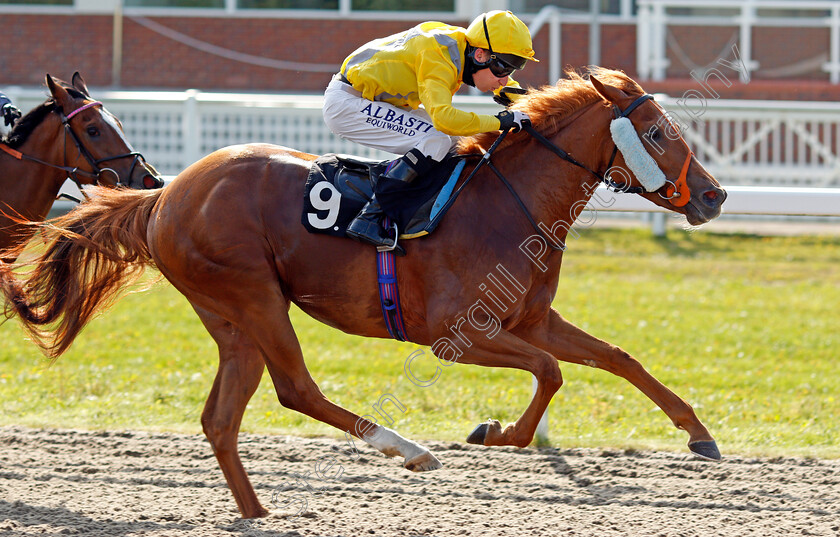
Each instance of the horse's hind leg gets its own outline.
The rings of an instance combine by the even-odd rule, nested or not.
[[[405,458],[404,466],[411,471],[426,471],[440,468],[441,464],[427,449],[402,437],[384,426],[377,425],[333,403],[322,393],[308,372],[298,340],[290,321],[287,308],[277,308],[274,303],[263,302],[256,311],[259,315],[243,319],[243,326],[247,326],[255,340],[259,342],[264,354],[267,368],[272,378],[279,401],[282,405],[357,436],[390,457],[401,456]],[[260,293],[261,297],[272,296],[267,293]]]
[[[601,340],[589,334],[562,318],[555,310],[551,309],[544,322],[540,325],[522,333],[517,332],[523,338],[554,355],[559,360],[600,368],[626,379],[646,395],[665,412],[677,428],[687,431],[690,437],[688,445],[690,450],[702,458],[718,460],[721,456],[714,440],[706,427],[700,422],[691,406],[656,379],[635,359],[622,349]]]
[[[197,313],[219,347],[219,368],[201,418],[202,426],[243,517],[250,518],[266,516],[268,512],[259,502],[238,454],[238,432],[246,406],[259,384],[265,365],[261,354],[248,337],[232,324],[205,310],[195,307]]]
[[[243,283],[239,272],[231,274],[215,273],[212,283],[199,293],[191,292],[191,301],[200,303],[227,318],[236,319],[236,325],[244,330],[260,351],[273,382],[279,402],[285,407],[299,412],[361,438],[388,456],[401,456],[405,458],[404,466],[413,471],[425,471],[440,468],[441,464],[426,448],[403,438],[389,429],[369,421],[337,405],[325,397],[311,377],[305,365],[302,352],[288,313],[290,303],[279,288],[275,271],[263,271],[264,267],[250,266],[249,281]]]

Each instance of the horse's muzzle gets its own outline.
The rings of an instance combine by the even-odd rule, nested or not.
[[[700,194],[692,194],[691,200],[687,207],[686,216],[690,225],[697,225],[705,223],[717,217],[721,214],[722,206],[727,197],[727,193],[723,188],[712,185]]]
[[[716,211],[719,215],[723,202],[727,199],[727,193],[722,187],[712,186],[699,196],[703,206],[712,211]]]
[[[162,188],[165,183],[158,171],[150,164],[143,159],[140,162],[139,170],[142,175],[139,188],[148,189],[153,189]]]
[[[155,175],[148,174],[143,177],[142,182],[144,189],[155,189],[164,187],[164,182],[162,178]]]

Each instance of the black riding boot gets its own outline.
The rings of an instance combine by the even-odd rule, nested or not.
[[[347,235],[359,241],[375,245],[380,251],[393,249],[395,255],[405,255],[404,249],[396,244],[398,237],[390,238],[381,223],[385,215],[374,193],[373,198],[365,205],[359,215],[351,222],[346,231]],[[386,182],[391,185],[398,184],[407,186],[421,173],[427,171],[435,161],[414,149],[399,159],[393,161],[386,171],[379,179],[379,183]],[[394,234],[399,233],[394,225]]]
[[[396,255],[404,256],[405,252],[403,248],[395,243],[398,241],[396,235],[392,238],[388,236],[387,232],[382,225],[385,215],[375,195],[363,208],[359,215],[353,220],[347,228],[346,234],[355,239],[376,246],[378,250],[386,251],[393,250]],[[393,227],[395,235],[397,233],[396,224]]]

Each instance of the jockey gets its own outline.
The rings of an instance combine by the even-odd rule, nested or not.
[[[6,126],[12,125],[14,121],[21,117],[21,111],[13,105],[11,100],[4,94],[0,91],[0,114],[3,118]]]
[[[425,22],[406,31],[365,44],[351,54],[326,89],[323,111],[325,122],[334,133],[368,147],[405,155],[391,162],[376,184],[374,197],[348,227],[347,234],[353,238],[385,248],[395,243],[381,226],[385,213],[375,195],[385,196],[405,190],[414,179],[445,158],[457,143],[458,137],[509,128],[519,129],[529,119],[524,112],[505,110],[496,115],[470,113],[452,106],[452,97],[464,82],[484,92],[493,91],[496,101],[507,106],[519,96],[520,86],[510,75],[525,66],[527,60],[536,61],[529,31],[523,22],[509,11],[491,11],[476,18],[466,29],[437,22]],[[513,88],[513,93],[502,92],[503,88]]]

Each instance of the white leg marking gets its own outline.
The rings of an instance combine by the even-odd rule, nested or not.
[[[384,426],[378,425],[374,433],[363,438],[370,445],[390,457],[401,456],[405,458],[404,466],[408,469],[414,471],[424,471],[436,469],[443,465],[425,448],[416,443],[406,439]]]

